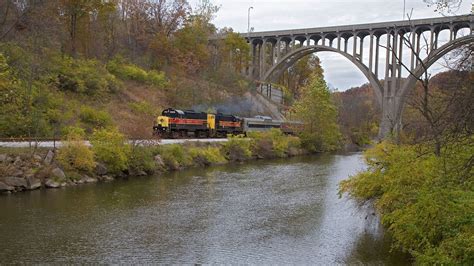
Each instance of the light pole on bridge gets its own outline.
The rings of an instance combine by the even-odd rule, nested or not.
[[[248,25],[247,38],[250,46],[251,48],[250,41],[250,12],[253,8],[254,10],[253,6],[250,6],[248,9]],[[247,71],[246,71],[250,77],[252,71],[254,70],[248,65],[247,66]]]
[[[248,9],[248,33],[247,31],[248,35],[247,36],[250,42],[250,12],[253,8],[254,10],[253,6],[250,6]]]

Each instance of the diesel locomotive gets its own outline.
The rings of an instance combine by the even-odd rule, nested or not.
[[[158,116],[153,127],[153,134],[162,138],[187,138],[191,137],[202,138],[216,138],[225,137],[230,134],[233,135],[247,134],[248,132],[259,131],[267,131],[276,128],[287,134],[293,134],[295,129],[301,125],[301,123],[276,120],[266,116],[257,116],[253,118],[241,118],[237,116],[218,113],[214,114],[202,112],[196,112],[192,110],[184,111],[170,108],[163,111],[161,116]]]

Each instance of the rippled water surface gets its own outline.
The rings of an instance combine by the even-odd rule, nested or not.
[[[370,211],[358,208],[356,203],[345,197],[340,199],[337,194],[337,183],[364,167],[360,154],[345,155],[329,155],[252,163],[243,165],[230,165],[204,169],[194,169],[158,177],[140,178],[109,183],[56,190],[37,191],[0,197],[0,262],[5,263],[23,262],[130,263],[205,263],[352,264],[405,264],[409,262],[406,256],[397,252],[390,253],[389,240]]]

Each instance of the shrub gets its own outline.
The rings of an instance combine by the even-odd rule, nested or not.
[[[247,139],[245,139],[241,136],[236,136],[232,137],[229,137],[227,142],[223,143],[222,150],[224,155],[227,160],[234,161],[244,161],[248,159],[252,156],[251,147],[251,143],[252,142]]]
[[[61,57],[57,56],[52,59],[53,63],[52,65],[54,74],[55,72],[58,89],[65,91],[70,91],[83,94],[94,95],[118,91],[121,86],[117,79],[111,74],[107,70],[101,63],[95,60],[75,59],[68,57]]]
[[[253,143],[252,148],[254,152],[258,157],[263,158],[281,157],[286,157],[289,151],[290,145],[290,141],[292,141],[293,148],[299,147],[299,139],[294,137],[286,136],[281,130],[277,129],[271,129],[270,131],[262,132],[253,132],[248,135],[254,140]]]
[[[195,164],[200,165],[207,165],[224,163],[227,161],[223,155],[221,153],[220,149],[216,147],[193,147],[189,149],[189,153],[193,160]]]
[[[82,106],[80,112],[79,117],[82,123],[83,123],[90,129],[96,129],[109,127],[113,124],[111,116],[107,112],[94,109],[92,107],[86,106]]]
[[[418,264],[472,265],[474,261],[474,232],[472,228],[474,217],[474,193],[472,189],[474,182],[471,164],[474,147],[472,138],[458,143],[448,145],[442,156],[436,156],[432,153],[425,152],[430,149],[422,145],[412,146],[407,145],[399,146],[386,142],[382,143],[367,151],[365,155],[368,169],[341,183],[340,192],[347,192],[356,198],[363,200],[373,200],[382,217],[382,221],[393,237],[396,247],[401,247],[411,253],[415,258]]]
[[[155,172],[157,168],[157,167],[154,160],[153,148],[148,147],[134,146],[133,146],[130,153],[129,162],[129,169],[134,172],[143,171],[149,174],[151,174]]]
[[[369,132],[366,132],[359,128],[352,128],[350,132],[350,136],[351,143],[353,143],[360,147],[367,145],[369,145],[371,141],[370,140]]]
[[[276,157],[276,156],[273,150],[273,144],[271,139],[257,138],[259,139],[254,139],[251,146],[252,152],[257,158],[261,159],[268,158],[272,158]]]
[[[95,130],[91,138],[91,142],[97,161],[104,163],[107,167],[110,172],[114,173],[118,173],[124,170],[128,167],[130,155],[130,145],[126,141],[125,137],[115,128],[111,128],[107,129],[101,129]]]
[[[84,139],[85,134],[83,129],[75,127],[70,127],[66,136],[66,140],[63,142],[63,146],[59,150],[57,157],[57,161],[63,166],[66,171],[78,171],[91,172],[95,166],[94,155],[91,149],[85,144]]]
[[[302,149],[301,142],[300,138],[293,136],[288,136],[288,149],[294,148],[295,149]]]
[[[172,170],[176,170],[180,168],[180,167],[184,167],[192,165],[192,158],[182,145],[177,144],[174,144],[170,145],[165,145],[160,147],[159,153],[167,167]]]
[[[151,84],[157,87],[162,88],[166,87],[168,83],[164,72],[160,72],[152,70],[148,72],[147,81]]]
[[[126,62],[124,58],[119,56],[117,56],[107,64],[107,69],[112,73],[121,79],[126,80],[132,80],[152,85],[161,88],[165,87],[167,84],[167,80],[165,75],[163,72],[151,71],[146,71],[138,66]]]
[[[129,103],[129,106],[135,113],[148,115],[153,116],[155,115],[156,111],[156,109],[149,103],[145,101],[140,101],[142,102],[137,102]]]

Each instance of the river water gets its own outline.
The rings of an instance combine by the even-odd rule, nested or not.
[[[260,161],[242,165],[229,165],[171,173],[165,176],[141,178],[55,190],[35,191],[21,194],[0,196],[0,262],[5,263],[175,263],[302,264],[380,264],[395,265],[408,263],[409,259],[402,253],[390,250],[390,240],[371,211],[360,207],[348,197],[338,198],[337,187],[339,182],[365,167],[360,154],[343,155],[324,155],[272,161]]]

